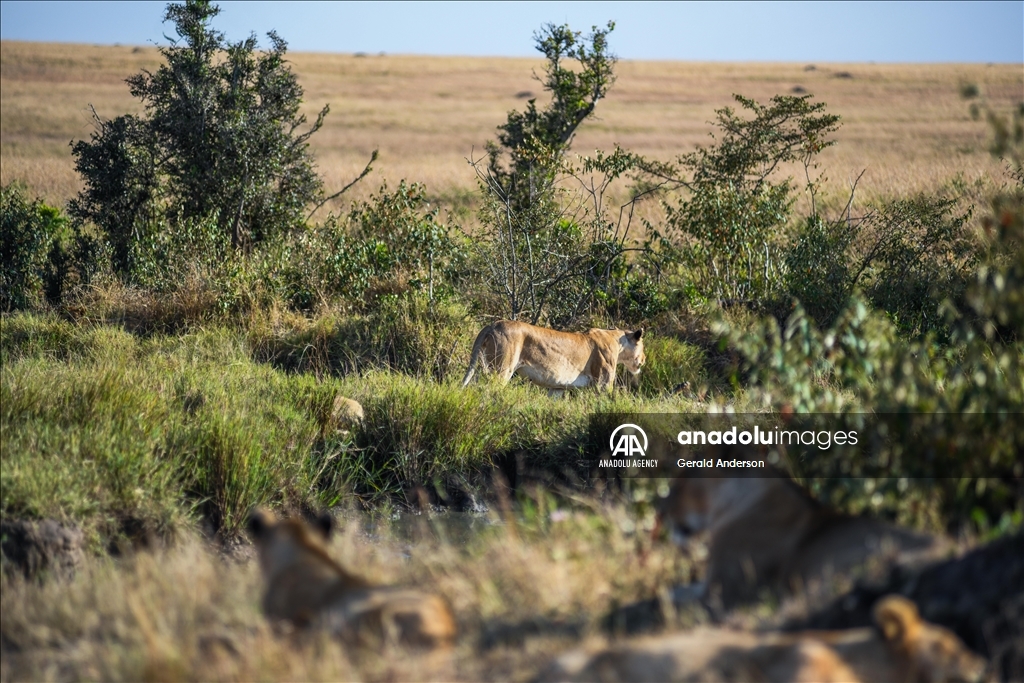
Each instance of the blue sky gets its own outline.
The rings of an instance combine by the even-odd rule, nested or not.
[[[534,55],[532,35],[544,22],[567,23],[579,31],[614,20],[618,26],[610,38],[613,51],[624,59],[669,59],[720,61],[979,62],[1024,63],[1024,1],[1011,2],[737,2],[733,3],[601,2],[345,2],[222,2],[215,26],[233,40],[275,28],[295,51],[524,56]],[[4,2],[0,2],[0,35],[1,39],[134,45],[165,44],[163,34],[173,29],[161,23],[165,2]]]

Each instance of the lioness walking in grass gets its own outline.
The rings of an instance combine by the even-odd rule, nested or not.
[[[594,386],[603,391],[610,391],[614,384],[617,365],[622,363],[630,373],[637,376],[645,362],[642,328],[633,332],[616,329],[591,329],[582,333],[557,331],[517,321],[501,320],[485,327],[476,338],[463,384],[467,386],[472,379],[478,365],[498,375],[507,383],[515,373],[557,395],[566,389]]]

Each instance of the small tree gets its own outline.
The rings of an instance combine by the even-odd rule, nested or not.
[[[605,30],[594,28],[586,39],[566,25],[558,26],[549,23],[535,37],[536,49],[546,57],[545,77],[541,80],[545,90],[551,93],[551,103],[542,111],[538,111],[535,99],[529,100],[525,112],[509,111],[506,124],[499,126],[498,143],[491,142],[487,145],[489,182],[497,184],[503,195],[507,195],[516,210],[524,210],[537,201],[543,201],[555,178],[561,158],[570,147],[576,130],[582,122],[592,115],[598,101],[604,97],[614,81],[613,69],[617,59],[608,52],[607,36],[614,28],[614,22],[608,22]],[[575,70],[565,63],[576,61]]]
[[[145,120],[132,115],[123,115],[109,121],[100,119],[94,110],[93,115],[97,129],[90,142],[78,141],[71,146],[77,169],[86,186],[69,204],[69,212],[74,218],[95,223],[103,232],[110,250],[111,262],[115,272],[125,277],[140,271],[140,250],[152,241],[156,225],[160,181],[157,172],[158,147]]]
[[[302,223],[307,207],[322,196],[322,186],[308,149],[308,140],[321,126],[329,108],[325,106],[309,128],[300,132],[307,118],[299,113],[303,91],[285,60],[286,44],[274,31],[269,33],[270,48],[258,53],[255,35],[233,44],[208,25],[220,8],[204,0],[168,4],[164,20],[173,23],[179,40],[160,50],[166,62],[154,72],[144,71],[127,79],[132,94],[144,103],[143,117],[123,116],[108,122],[100,121],[90,141],[77,141],[71,148],[86,187],[71,205],[71,213],[78,218],[93,221],[105,232],[112,247],[115,269],[124,276],[134,271],[132,252],[156,227],[155,215],[166,212],[169,222],[215,217],[227,240],[236,249],[285,232]]]
[[[577,128],[588,118],[613,83],[616,58],[608,52],[607,36],[615,27],[611,21],[604,30],[595,27],[587,38],[565,26],[546,25],[535,37],[537,49],[546,57],[545,76],[539,79],[551,94],[551,102],[541,111],[532,99],[524,112],[509,111],[506,123],[498,127],[498,141],[487,144],[487,160],[473,161],[485,200],[480,219],[484,226],[480,255],[482,278],[497,301],[501,316],[560,325],[572,323],[586,307],[593,294],[592,274],[618,255],[594,246],[606,240],[606,227],[596,214],[587,214],[580,196],[557,184],[559,176],[576,173],[564,161]]]

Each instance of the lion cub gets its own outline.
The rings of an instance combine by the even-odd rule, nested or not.
[[[686,477],[675,481],[667,497],[660,502],[655,530],[665,526],[675,544],[686,547],[694,535],[706,531],[708,536],[708,558],[705,589],[706,596],[718,598],[725,609],[757,599],[765,589],[780,595],[808,588],[835,573],[856,569],[873,559],[933,559],[944,547],[939,539],[890,525],[878,520],[841,514],[815,501],[795,483],[785,478],[716,478]]]
[[[984,660],[970,651],[953,632],[921,620],[915,605],[901,596],[890,595],[879,601],[874,610],[875,627],[839,631],[808,631],[796,633],[756,633],[707,628],[683,633],[644,638],[594,650],[575,650],[560,656],[540,674],[537,681],[760,681],[766,683],[870,683],[883,682],[934,683],[982,680],[986,666]]]
[[[347,571],[327,554],[325,546],[333,525],[330,515],[322,515],[315,530],[296,519],[277,520],[271,512],[258,509],[250,515],[248,527],[257,549],[267,588],[263,601],[264,612],[272,619],[284,621],[298,627],[317,625],[324,627],[349,642],[364,644],[398,643],[423,647],[449,647],[454,640],[456,628],[453,614],[444,600],[436,595],[398,587],[376,585]]]

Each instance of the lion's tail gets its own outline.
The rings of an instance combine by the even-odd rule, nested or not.
[[[474,375],[476,367],[479,363],[484,343],[493,331],[490,325],[484,328],[478,335],[476,339],[472,350],[468,368],[463,381],[462,386],[467,387]]]

